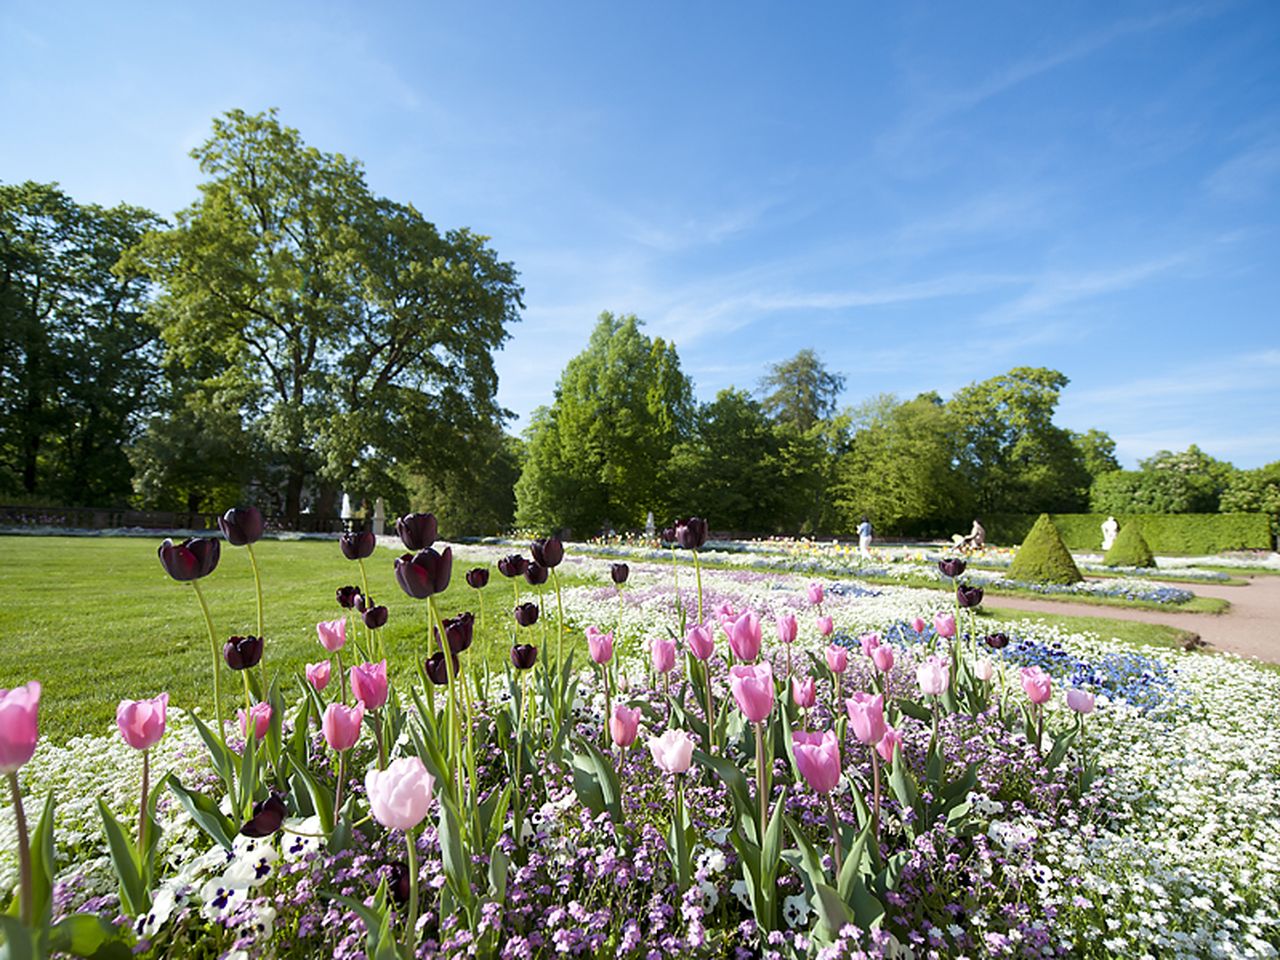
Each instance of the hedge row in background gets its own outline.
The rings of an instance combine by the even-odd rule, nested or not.
[[[1224,513],[1220,514],[1181,514],[1116,516],[1121,525],[1136,521],[1152,551],[1158,555],[1202,555],[1240,549],[1270,550],[1273,544],[1268,516],[1260,513]],[[1063,540],[1070,549],[1100,551],[1102,538],[1101,527],[1107,516],[1100,514],[1053,514],[1052,518]],[[983,518],[989,544],[1016,545],[1024,540],[1037,519],[1037,515],[996,515]]]

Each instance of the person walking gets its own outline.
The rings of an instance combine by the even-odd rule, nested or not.
[[[863,515],[857,530],[859,538],[859,553],[862,558],[871,559],[870,549],[873,533],[873,529],[868,517]]]

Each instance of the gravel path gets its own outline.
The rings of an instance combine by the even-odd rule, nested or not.
[[[1224,614],[1170,613],[1144,609],[1120,608],[1014,597],[992,597],[991,608],[1076,616],[1101,617],[1166,625],[1198,634],[1209,649],[1225,651],[1280,664],[1280,576],[1247,576],[1248,586],[1226,586],[1218,584],[1172,585],[1192,589],[1197,595],[1227,599],[1232,605]]]

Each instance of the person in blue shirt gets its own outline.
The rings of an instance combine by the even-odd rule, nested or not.
[[[857,529],[859,540],[859,552],[862,557],[869,559],[871,555],[869,548],[872,540],[873,530],[868,518],[864,514]]]

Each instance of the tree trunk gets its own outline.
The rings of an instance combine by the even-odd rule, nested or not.
[[[297,530],[301,510],[300,500],[305,477],[305,472],[301,467],[291,466],[286,482],[285,515],[291,529]]]

